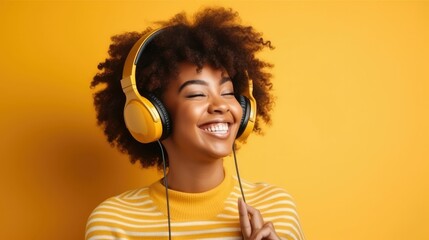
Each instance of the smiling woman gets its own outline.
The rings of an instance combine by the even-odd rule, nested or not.
[[[250,132],[261,132],[260,121],[269,122],[272,103],[270,74],[265,71],[272,65],[256,58],[255,53],[267,47],[272,49],[270,41],[263,41],[262,35],[249,26],[240,26],[237,13],[220,8],[216,9],[206,9],[195,15],[194,21],[189,21],[184,14],[179,14],[156,30],[148,29],[142,33],[127,33],[113,37],[113,42],[109,50],[110,58],[99,65],[100,72],[93,78],[92,87],[103,85],[102,89],[95,93],[94,98],[98,122],[103,128],[109,142],[128,154],[133,162],[140,162],[143,167],[155,166],[164,168],[164,178],[149,186],[129,191],[105,201],[98,206],[88,218],[86,239],[159,239],[170,237],[181,239],[296,239],[304,239],[293,200],[283,189],[269,185],[243,182],[223,167],[223,158],[231,154],[237,139],[244,142]]]

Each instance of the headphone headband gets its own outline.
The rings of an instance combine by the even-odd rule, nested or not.
[[[143,51],[147,44],[157,35],[165,29],[166,28],[159,28],[161,29],[156,29],[148,33],[144,36],[139,39],[133,46],[130,51],[126,59],[123,70],[122,76],[121,85],[125,93],[125,89],[131,86],[132,85],[136,86],[136,81],[135,76],[137,63],[140,58]]]

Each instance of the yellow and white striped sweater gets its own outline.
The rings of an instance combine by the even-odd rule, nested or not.
[[[138,239],[168,239],[167,206],[166,208],[165,187],[158,181],[151,186],[129,191],[106,200],[95,209],[90,216],[87,223],[86,240],[111,239],[131,240]],[[241,234],[237,204],[237,200],[241,195],[237,179],[227,174],[224,181],[217,187],[207,192],[201,193],[186,193],[169,190],[172,239],[241,239]],[[295,205],[290,195],[280,188],[265,184],[251,184],[243,181],[243,189],[247,203],[260,211],[265,221],[273,221],[277,234],[283,239],[304,240],[304,236],[300,226],[299,220]]]

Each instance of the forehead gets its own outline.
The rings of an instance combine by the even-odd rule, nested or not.
[[[178,67],[176,76],[172,75],[163,89],[162,95],[176,94],[182,92],[186,87],[186,89],[190,86],[206,87],[215,88],[225,85],[224,83],[229,82],[232,88],[235,88],[233,82],[230,78],[228,74],[225,70],[221,69],[214,68],[209,65],[204,65],[200,71],[195,64],[187,63],[180,63]]]
[[[226,71],[222,69],[217,69],[212,67],[208,65],[204,65],[203,68],[198,71],[198,67],[195,65],[188,63],[181,63],[179,66],[178,70],[178,74],[175,82],[179,85],[180,85],[190,80],[203,80],[208,82],[208,83],[212,82],[216,83],[221,81],[229,77]]]

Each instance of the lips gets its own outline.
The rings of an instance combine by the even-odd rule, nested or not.
[[[218,134],[227,134],[229,131],[229,124],[224,122],[222,123],[214,123],[206,124],[202,126],[199,127],[204,131],[211,133]]]

